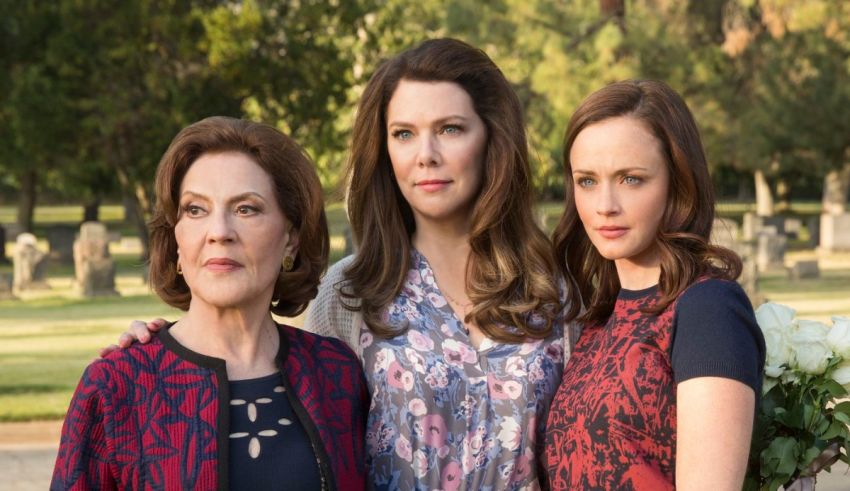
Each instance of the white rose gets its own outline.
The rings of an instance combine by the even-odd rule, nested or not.
[[[850,360],[845,360],[835,367],[832,372],[832,376],[835,381],[845,387],[850,392]]]
[[[793,348],[796,367],[804,372],[815,375],[822,374],[825,370],[829,360],[833,354],[826,341],[826,337],[829,329],[825,324],[819,322],[806,320],[797,320],[797,330],[791,336],[791,343]]]
[[[827,335],[827,343],[835,353],[841,356],[846,360],[850,360],[850,317],[837,317],[832,317],[833,325]]]
[[[760,306],[755,312],[756,318],[765,338],[766,350],[766,361],[765,374],[771,377],[779,377],[784,370],[782,366],[790,366],[793,353],[789,338],[793,325],[795,311],[783,305],[768,302]]]
[[[758,324],[763,331],[767,329],[779,329],[785,331],[789,330],[794,318],[796,311],[786,306],[770,302],[767,302],[758,307],[755,314]]]

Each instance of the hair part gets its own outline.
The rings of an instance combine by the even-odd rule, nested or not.
[[[328,265],[329,239],[320,183],[312,162],[296,142],[272,126],[233,118],[217,116],[205,119],[188,126],[179,132],[168,147],[158,166],[155,181],[156,204],[153,218],[149,224],[150,234],[150,269],[149,280],[154,291],[169,305],[185,310],[189,308],[192,292],[183,277],[176,273],[177,245],[174,230],[180,215],[180,188],[187,171],[201,155],[232,151],[246,154],[265,171],[271,180],[278,205],[298,236],[299,246],[291,271],[281,271],[276,281],[270,310],[277,315],[290,317],[300,314],[317,293],[319,280]]]
[[[476,112],[487,128],[487,139],[482,187],[472,211],[470,237],[471,253],[466,272],[467,293],[474,306],[465,320],[475,322],[490,338],[510,342],[549,336],[560,305],[556,265],[546,238],[532,217],[533,193],[522,107],[517,96],[500,70],[484,52],[456,39],[436,39],[426,41],[381,64],[371,78],[361,98],[353,128],[352,149],[348,164],[348,212],[355,242],[369,246],[360,247],[353,262],[345,272],[346,281],[337,287],[345,299],[356,300],[348,308],[360,310],[367,325],[377,335],[391,337],[400,334],[400,329],[386,325],[380,313],[400,292],[410,265],[411,238],[416,228],[412,209],[402,195],[395,178],[387,148],[387,106],[401,80],[456,83],[469,94]],[[540,328],[529,323],[530,313],[540,314],[545,321]]]
[[[601,256],[590,240],[578,215],[575,203],[570,151],[578,134],[589,126],[614,117],[629,116],[644,123],[660,143],[670,177],[667,203],[654,243],[659,250],[661,271],[659,285],[662,296],[657,305],[647,311],[653,313],[662,311],[701,276],[735,280],[742,270],[741,259],[732,251],[709,243],[715,212],[715,199],[706,159],[696,123],[684,100],[664,82],[650,80],[629,80],[611,84],[587,97],[572,116],[566,131],[563,148],[565,179],[565,210],[553,234],[554,251],[558,265],[570,285],[568,320],[577,318],[583,322],[604,322],[612,313],[620,287],[614,262]],[[583,305],[587,310],[579,316]]]

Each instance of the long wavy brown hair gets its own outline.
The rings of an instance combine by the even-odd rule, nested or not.
[[[550,244],[533,219],[533,196],[524,121],[519,99],[500,70],[483,51],[455,39],[429,40],[382,63],[371,78],[361,98],[355,120],[348,170],[348,212],[354,238],[360,248],[345,273],[346,281],[336,286],[345,298],[359,302],[346,302],[349,308],[360,310],[368,327],[379,336],[390,337],[403,333],[404,326],[388,326],[380,314],[400,292],[410,264],[411,237],[415,229],[414,217],[395,180],[387,147],[386,110],[399,81],[444,81],[458,84],[470,95],[476,112],[486,125],[487,135],[483,184],[472,211],[470,238],[471,251],[466,273],[466,291],[474,306],[464,320],[474,322],[489,338],[509,342],[549,336],[559,306],[558,275]],[[530,324],[531,314],[541,315],[545,322]]]
[[[666,209],[654,242],[660,252],[661,268],[659,286],[662,296],[658,304],[647,311],[657,313],[665,308],[701,276],[734,280],[740,275],[742,265],[739,257],[733,251],[708,243],[715,213],[713,187],[696,123],[684,100],[664,82],[649,80],[629,80],[609,85],[586,98],[573,115],[567,128],[563,147],[565,178],[565,210],[553,234],[554,249],[558,265],[571,287],[569,291],[570,307],[567,318],[588,322],[602,322],[611,315],[620,287],[619,278],[613,261],[603,258],[592,244],[579,217],[575,203],[570,152],[577,135],[588,126],[617,116],[629,116],[644,122],[661,144],[670,178]],[[582,305],[587,310],[580,315]]]

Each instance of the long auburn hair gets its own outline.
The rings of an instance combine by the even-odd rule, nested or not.
[[[270,311],[278,315],[292,317],[302,312],[316,295],[320,278],[327,266],[329,251],[329,238],[320,183],[312,161],[295,141],[270,125],[220,116],[214,116],[201,120],[182,129],[174,138],[159,163],[155,179],[156,203],[154,215],[150,223],[151,243],[149,280],[155,292],[169,305],[185,310],[189,308],[192,296],[190,287],[176,271],[177,247],[174,229],[180,217],[179,203],[180,185],[189,169],[199,157],[205,154],[233,151],[247,155],[267,173],[272,183],[278,205],[298,233],[299,245],[292,270],[281,270],[275,284]]]
[[[393,337],[405,330],[387,325],[381,315],[382,309],[389,305],[402,288],[410,264],[411,237],[415,229],[413,211],[401,193],[394,176],[387,148],[386,110],[389,102],[400,80],[455,82],[470,95],[476,112],[486,125],[487,133],[483,184],[472,211],[470,238],[471,251],[466,273],[466,291],[474,306],[464,320],[475,322],[490,338],[510,342],[549,336],[560,303],[555,262],[547,238],[534,222],[532,209],[533,199],[527,143],[521,105],[515,93],[501,71],[483,51],[455,39],[435,39],[426,41],[382,63],[371,78],[361,98],[353,129],[352,148],[348,164],[348,212],[354,238],[359,245],[357,254],[345,273],[346,281],[336,286],[344,298],[355,300],[347,308],[360,310],[368,327],[378,336]],[[541,317],[545,322],[530,324],[531,313]]]
[[[568,292],[570,303],[567,319],[578,319],[584,322],[603,322],[612,312],[621,285],[613,262],[601,256],[589,239],[576,209],[570,152],[577,135],[588,126],[614,117],[627,116],[644,122],[660,143],[670,177],[667,204],[654,242],[660,252],[661,270],[659,285],[661,300],[647,312],[659,313],[701,276],[733,280],[740,276],[742,265],[740,259],[733,251],[708,243],[715,214],[715,200],[706,160],[696,123],[684,100],[671,88],[663,82],[651,80],[629,80],[611,84],[587,97],[572,116],[566,131],[563,149],[565,177],[565,210],[553,234],[554,249],[558,265],[571,287]],[[582,305],[587,310],[579,316]]]

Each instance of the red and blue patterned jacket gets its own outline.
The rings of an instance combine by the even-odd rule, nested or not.
[[[64,423],[51,489],[183,489],[228,490],[229,391],[224,360],[198,354],[182,346],[165,329],[149,343],[114,352],[104,359],[93,362],[85,371],[74,395]],[[360,363],[354,354],[341,341],[316,335],[289,326],[279,325],[280,347],[277,358],[290,402],[307,433],[315,450],[324,490],[363,490],[366,484],[364,436],[368,406],[368,394]]]

